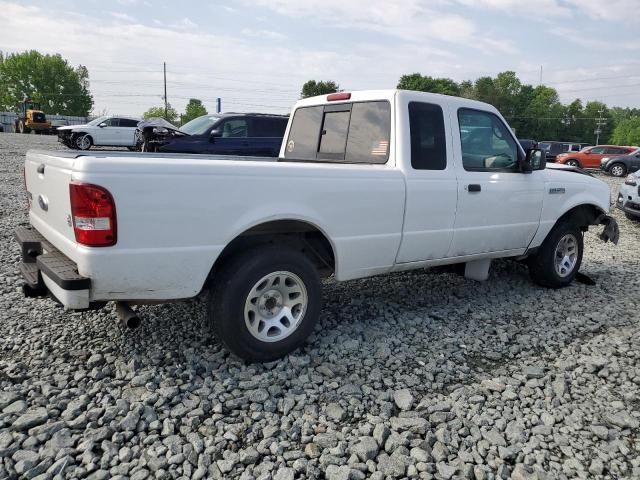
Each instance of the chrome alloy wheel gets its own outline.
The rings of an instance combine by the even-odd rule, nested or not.
[[[76,140],[76,144],[80,150],[86,150],[90,148],[91,146],[91,140],[88,135],[82,135],[84,136],[80,137]]]
[[[611,167],[611,174],[616,177],[621,177],[625,174],[625,170],[623,166],[619,164],[615,164],[615,165]]]
[[[578,260],[578,242],[576,238],[573,234],[567,234],[561,238],[556,247],[555,251],[554,264],[556,272],[560,277],[564,278],[568,276],[573,272]]]
[[[304,317],[308,303],[308,297],[306,288],[300,277],[290,272],[284,271],[277,271],[264,276],[252,288],[245,302],[244,315],[246,327],[255,338],[263,342],[274,342],[283,340],[295,331]]]

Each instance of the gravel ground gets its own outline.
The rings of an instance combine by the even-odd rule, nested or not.
[[[19,253],[11,232],[26,221],[21,165],[27,148],[59,148],[53,137],[0,135],[0,413],[0,478],[174,478],[311,479],[455,478],[486,479],[640,478],[640,431],[639,268],[640,226],[615,211],[621,230],[620,245],[603,244],[589,231],[582,271],[597,281],[595,287],[577,283],[557,292],[533,286],[523,266],[509,261],[495,262],[489,282],[478,283],[456,276],[425,271],[326,285],[322,320],[305,349],[269,365],[245,365],[215,344],[204,326],[202,301],[142,307],[143,326],[135,332],[122,330],[111,308],[89,313],[67,313],[49,301],[22,298],[17,263]],[[604,177],[615,193],[620,180]]]

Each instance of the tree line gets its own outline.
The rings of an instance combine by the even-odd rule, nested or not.
[[[417,73],[402,75],[398,81],[397,88],[465,97],[490,103],[500,110],[520,138],[530,138],[538,140],[558,140],[585,143],[596,143],[596,129],[600,128],[600,143],[607,142],[624,145],[640,145],[640,108],[609,107],[604,103],[596,101],[582,102],[579,98],[563,105],[555,88],[543,85],[534,86],[521,82],[513,71],[504,71],[494,77],[484,76],[477,79],[458,82],[448,78],[434,77]],[[45,113],[80,116],[88,116],[93,110],[94,100],[90,91],[89,70],[83,65],[73,66],[59,54],[51,55],[32,51],[5,55],[0,52],[0,111],[15,111],[18,104],[26,99],[40,102]],[[184,123],[208,112],[200,100],[191,98],[182,116],[171,105],[167,110],[167,120],[175,124]],[[302,86],[301,98],[340,91],[340,86],[332,80],[319,81],[310,80]],[[144,113],[144,117],[165,117],[164,106],[150,108]]]
[[[631,108],[609,107],[604,103],[596,101],[583,102],[579,98],[563,105],[555,88],[543,85],[534,86],[521,82],[513,71],[504,71],[494,77],[484,76],[477,79],[458,82],[448,78],[440,78],[416,73],[401,75],[396,88],[457,96],[481,101],[494,105],[507,120],[519,138],[529,138],[537,140],[556,140],[595,144],[597,136],[596,131],[600,127],[600,143],[610,142],[621,145],[640,145],[640,108]],[[302,98],[336,92],[341,89],[335,81],[322,81],[310,80],[303,85],[301,92]]]

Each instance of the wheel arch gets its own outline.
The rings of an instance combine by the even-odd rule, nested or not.
[[[260,245],[274,244],[278,242],[300,251],[309,257],[316,266],[323,277],[327,277],[336,271],[337,265],[337,255],[335,246],[327,233],[318,226],[310,221],[296,218],[283,218],[266,220],[259,222],[245,229],[234,237],[225,247],[215,260],[207,278],[207,284],[223,264],[240,254],[247,249]]]
[[[600,207],[591,203],[584,203],[574,206],[569,209],[556,220],[554,227],[560,222],[570,218],[584,231],[586,231],[590,225],[597,225],[596,221],[600,215],[607,213]]]
[[[570,218],[574,219],[574,221],[580,228],[583,232],[588,230],[589,226],[598,224],[598,218],[607,213],[603,207],[592,201],[584,201],[584,202],[568,206],[560,216],[550,222],[543,222],[530,244],[527,254],[528,256],[540,248],[549,235],[558,224]]]

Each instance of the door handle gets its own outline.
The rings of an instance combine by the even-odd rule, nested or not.
[[[45,168],[45,164],[40,164],[37,168],[37,173],[40,174],[44,174]]]
[[[481,185],[479,184],[469,184],[467,190],[468,188],[468,192],[480,192],[481,190]]]

